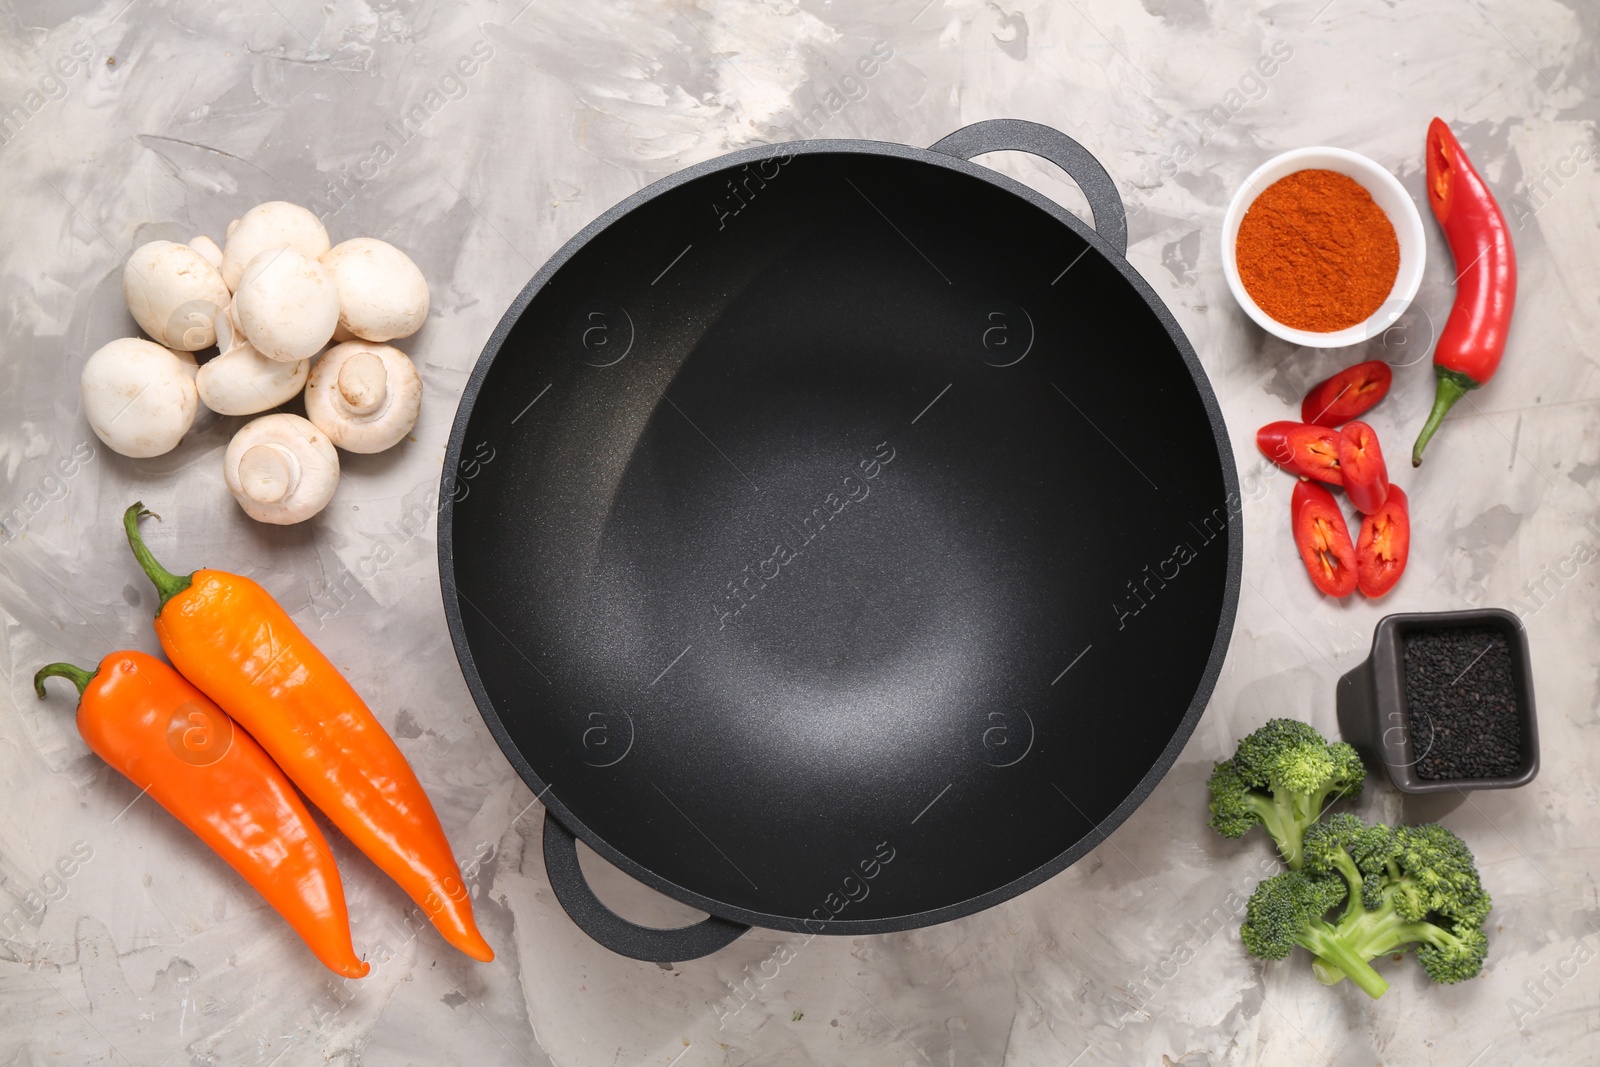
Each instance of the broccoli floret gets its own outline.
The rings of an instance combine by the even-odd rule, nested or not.
[[[1210,825],[1225,837],[1238,838],[1258,823],[1265,826],[1291,870],[1302,868],[1302,839],[1306,829],[1318,820],[1326,805],[1342,797],[1353,797],[1361,791],[1366,771],[1356,750],[1344,742],[1329,743],[1311,725],[1292,719],[1273,719],[1241,741],[1232,759],[1216,764],[1208,785],[1212,797]]]
[[[1282,959],[1297,943],[1314,953],[1313,970],[1320,981],[1330,985],[1348,977],[1374,999],[1389,987],[1369,961],[1416,944],[1418,962],[1434,982],[1454,983],[1478,976],[1488,949],[1483,925],[1492,903],[1483,888],[1470,850],[1455,834],[1435,824],[1412,827],[1369,826],[1353,815],[1341,814],[1308,829],[1304,837],[1304,867],[1263,881],[1249,902],[1241,936],[1248,951],[1263,959]],[[1331,922],[1326,913],[1342,904],[1342,912]]]
[[[1246,918],[1241,928],[1241,938],[1247,950],[1256,957],[1269,960],[1284,959],[1297,944],[1318,952],[1333,929],[1323,919],[1327,912],[1345,901],[1347,893],[1344,883],[1335,878],[1311,876],[1302,871],[1286,871],[1262,881],[1247,904]]]

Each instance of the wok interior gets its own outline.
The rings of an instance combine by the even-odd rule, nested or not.
[[[640,205],[591,239],[545,284],[505,340],[472,407],[461,457],[493,455],[460,483],[452,519],[454,576],[473,667],[514,745],[568,812],[608,846],[675,886],[756,915],[871,923],[958,906],[1100,839],[1093,827],[1131,794],[1177,731],[1204,672],[1224,607],[1230,518],[1214,430],[1174,340],[1134,287],[1068,228],[1012,192],[970,175],[905,158],[835,151],[700,176]]]

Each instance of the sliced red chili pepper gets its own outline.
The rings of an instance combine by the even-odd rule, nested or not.
[[[1410,533],[1408,498],[1398,486],[1391,486],[1384,504],[1375,512],[1363,517],[1356,552],[1358,586],[1367,597],[1380,597],[1389,591],[1400,578],[1408,560]]]
[[[1333,495],[1324,487],[1308,480],[1297,481],[1291,502],[1294,536],[1297,548],[1311,578],[1319,590],[1333,597],[1346,597],[1357,588],[1356,553],[1343,515]]]
[[[1345,492],[1358,511],[1368,515],[1375,513],[1383,504],[1390,487],[1385,463],[1375,431],[1364,422],[1354,421],[1344,426],[1339,436],[1339,462]]]
[[[1263,426],[1257,433],[1258,448],[1270,459],[1284,469],[1298,476],[1311,478],[1333,485],[1342,485],[1343,481],[1339,466],[1339,452],[1338,431],[1325,427],[1289,421],[1278,421]]]
[[[1302,401],[1302,418],[1304,422],[1329,427],[1337,427],[1371,409],[1386,395],[1392,385],[1393,371],[1387,363],[1375,360],[1354,365],[1313,386]]]

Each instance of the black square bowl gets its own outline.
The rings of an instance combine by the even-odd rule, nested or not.
[[[1414,795],[1519,787],[1533,780],[1540,766],[1531,666],[1526,632],[1516,614],[1500,608],[1426,613],[1408,613],[1385,616],[1376,626],[1369,659],[1342,677],[1337,688],[1338,718],[1342,739],[1382,763],[1392,783],[1401,792]],[[1514,773],[1505,776],[1440,779],[1423,778],[1415,770],[1419,754],[1412,736],[1404,675],[1404,636],[1409,633],[1453,628],[1490,628],[1504,634],[1509,652],[1520,730],[1522,758]]]

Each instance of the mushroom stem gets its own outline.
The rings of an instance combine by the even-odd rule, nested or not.
[[[305,418],[293,414],[280,413],[261,416],[244,425],[233,437],[223,455],[223,472],[229,491],[247,515],[258,521],[284,525],[305,521],[320,512],[330,502],[339,478],[339,463],[336,448],[322,431]]]
[[[347,359],[339,369],[337,377],[337,385],[340,396],[352,414],[359,416],[370,415],[381,407],[386,397],[387,389],[387,371],[381,358],[371,352],[358,352]]]
[[[233,323],[232,308],[231,304],[217,311],[213,321],[213,327],[219,353],[226,353],[235,346],[235,329]]]
[[[289,450],[275,443],[262,443],[246,449],[240,459],[239,477],[244,493],[253,500],[262,503],[277,503],[289,495],[298,483],[300,472],[298,458]]]
[[[188,242],[189,247],[193,249],[220,271],[223,255],[221,248],[207,236],[202,235],[194,237]]]

